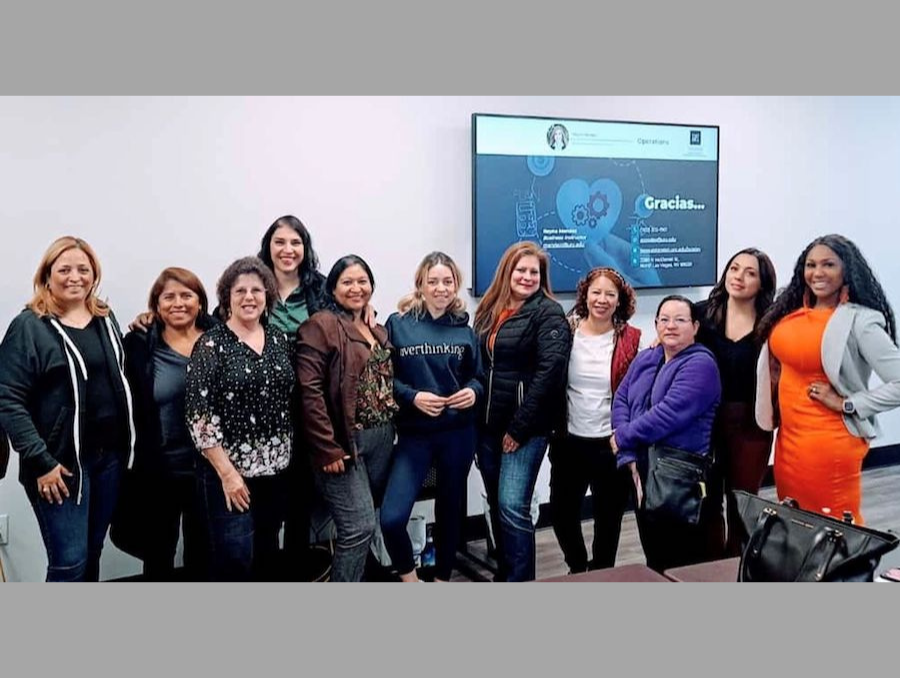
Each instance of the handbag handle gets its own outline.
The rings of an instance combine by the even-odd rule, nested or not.
[[[738,582],[747,582],[752,581],[750,574],[751,563],[758,561],[764,544],[770,532],[777,514],[774,510],[767,508],[761,511],[758,517],[756,524],[745,548],[742,553],[738,572],[739,572]]]
[[[822,581],[840,545],[845,539],[842,531],[829,527],[822,527],[815,534],[812,545],[806,554],[794,581]],[[759,560],[766,541],[778,516],[775,510],[767,508],[760,512],[755,526],[741,557],[738,581],[743,582],[753,581],[750,575],[751,565]]]
[[[797,575],[795,581],[822,581],[837,551],[838,545],[844,542],[844,536],[842,532],[830,527],[823,527],[818,530],[813,539],[813,543],[806,555]],[[823,552],[820,558],[815,557],[819,551]]]

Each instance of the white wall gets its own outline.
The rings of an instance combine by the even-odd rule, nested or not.
[[[282,213],[296,213],[310,228],[325,271],[338,256],[352,251],[368,258],[378,283],[374,303],[385,315],[409,288],[416,264],[427,250],[442,249],[454,256],[468,273],[471,251],[470,113],[486,112],[721,125],[719,265],[741,246],[756,245],[771,254],[784,284],[802,247],[816,235],[838,231],[856,240],[878,273],[895,307],[900,306],[900,274],[895,265],[898,241],[889,202],[900,185],[900,98],[503,97],[387,98],[322,97],[314,98],[0,98],[0,224],[8,253],[0,286],[0,332],[30,296],[33,271],[50,240],[67,233],[79,235],[95,246],[104,267],[102,291],[122,320],[143,309],[149,285],[164,266],[183,265],[197,272],[211,290],[220,271],[236,257],[255,252],[263,229]],[[46,562],[35,519],[16,478],[15,454],[8,478],[0,483],[0,513],[9,514],[11,542],[0,550],[11,580],[40,581]],[[138,562],[108,547],[101,575],[106,578],[138,572]],[[659,294],[642,295],[637,324],[649,332]],[[900,412],[881,417],[885,435],[877,444],[900,442]],[[470,479],[470,514],[480,510],[480,484],[475,473]],[[546,466],[538,483],[541,502],[548,498]],[[687,294],[700,299],[709,289],[694,289]]]

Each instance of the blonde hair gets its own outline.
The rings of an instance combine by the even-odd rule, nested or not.
[[[528,255],[538,258],[540,271],[540,288],[548,298],[553,298],[549,276],[549,259],[547,253],[537,244],[528,240],[511,245],[504,253],[499,263],[493,280],[485,294],[475,313],[474,328],[477,334],[482,335],[489,333],[496,324],[502,311],[508,308],[512,299],[511,282],[512,273],[520,260]]]
[[[450,256],[440,251],[434,251],[425,256],[417,268],[414,279],[415,291],[401,298],[398,304],[398,311],[402,314],[411,313],[417,317],[421,317],[426,311],[426,307],[423,292],[429,271],[435,266],[442,265],[450,269],[455,285],[455,297],[446,310],[451,315],[459,316],[465,313],[465,303],[458,295],[462,285],[462,274],[458,266]]]
[[[101,268],[96,254],[89,244],[79,238],[71,236],[63,236],[54,241],[45,252],[39,264],[33,279],[34,294],[31,300],[25,306],[40,317],[48,315],[59,316],[65,311],[52,294],[49,287],[49,283],[52,266],[62,254],[71,249],[79,249],[86,255],[94,275],[93,283],[84,304],[92,316],[106,317],[109,313],[109,306],[95,295],[101,279]]]

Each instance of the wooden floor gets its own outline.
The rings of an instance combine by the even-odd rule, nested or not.
[[[867,470],[863,475],[863,495],[862,510],[867,525],[880,530],[891,530],[900,533],[900,465]],[[565,575],[568,571],[552,528],[544,528],[537,531],[536,541],[537,578]],[[629,513],[624,517],[616,565],[645,563],[633,513]],[[469,543],[469,550],[476,559],[482,560],[486,559],[486,545],[484,540]],[[490,580],[493,574],[469,559],[465,560],[477,577]],[[900,548],[882,559],[882,570],[888,564],[893,565],[900,564]],[[589,553],[593,530],[592,520],[582,523],[585,540]],[[761,496],[771,499],[776,498],[773,486],[761,490]],[[455,572],[452,581],[466,582],[471,580],[462,572]]]

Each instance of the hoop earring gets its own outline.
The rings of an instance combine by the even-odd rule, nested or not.
[[[839,303],[844,304],[849,302],[849,285],[845,283],[842,287],[839,297]]]

